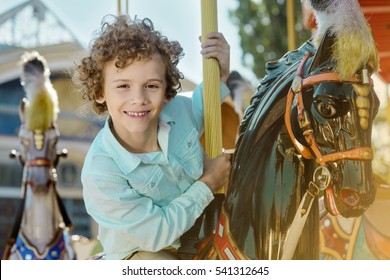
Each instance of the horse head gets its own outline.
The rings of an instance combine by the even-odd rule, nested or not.
[[[291,106],[286,106],[286,125],[295,147],[304,158],[315,160],[318,166],[315,170],[313,176],[313,183],[325,193],[325,207],[332,214],[347,217],[353,217],[361,215],[374,201],[376,191],[371,164],[373,157],[373,152],[371,148],[371,137],[372,123],[379,106],[379,101],[373,89],[373,83],[370,77],[378,68],[377,52],[367,24],[363,22],[361,30],[349,29],[342,29],[336,25],[331,26],[324,34],[313,58],[309,58],[310,54],[303,58],[291,87],[290,94]],[[324,4],[322,12],[317,12],[317,17],[325,12],[329,7]],[[361,11],[356,9],[352,16]],[[334,6],[335,1],[327,1]],[[352,5],[352,11],[356,8]]]
[[[26,96],[22,101],[20,105],[20,116],[22,123],[19,134],[21,141],[21,158],[24,165],[24,182],[31,187],[31,190],[37,193],[47,193],[50,189],[49,187],[56,182],[55,163],[57,159],[56,145],[59,133],[55,125],[58,111],[58,101],[57,94],[53,87],[49,78],[50,72],[45,58],[36,52],[30,52],[24,54],[21,59],[22,68],[21,79],[21,83],[25,90]]]

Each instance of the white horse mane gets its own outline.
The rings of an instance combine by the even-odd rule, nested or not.
[[[31,102],[36,96],[40,90],[43,90],[47,93],[54,105],[56,112],[60,111],[59,110],[57,93],[52,84],[50,78],[50,70],[47,63],[46,59],[36,51],[24,53],[21,58],[21,64],[24,69],[25,65],[32,62],[34,60],[40,61],[43,67],[43,71],[34,66],[28,67],[28,71],[25,69],[22,70],[21,79],[22,84],[25,90],[27,99]]]
[[[379,63],[378,54],[372,33],[370,27],[367,22],[357,0],[305,0],[308,6],[313,9],[318,28],[313,41],[317,48],[323,37],[328,30],[336,38],[332,58],[336,63],[337,72],[339,72],[342,79],[348,79],[363,67],[368,66],[372,72],[379,71]]]
[[[25,91],[27,100],[26,109],[30,111],[26,118],[27,122],[40,124],[44,124],[47,128],[46,124],[50,124],[56,121],[58,112],[59,112],[58,97],[57,93],[52,84],[50,78],[50,71],[48,67],[46,59],[37,52],[35,51],[24,53],[21,58],[22,73],[21,74],[21,83]]]

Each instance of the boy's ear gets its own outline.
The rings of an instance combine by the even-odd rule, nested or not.
[[[100,96],[102,97],[97,98],[95,101],[100,104],[102,104],[106,101],[105,100],[104,96]]]
[[[171,98],[165,97],[164,99],[164,103],[169,103],[171,100]]]

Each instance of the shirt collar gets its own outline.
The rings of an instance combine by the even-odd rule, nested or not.
[[[128,174],[131,172],[140,164],[141,160],[133,154],[126,150],[118,141],[113,134],[110,128],[110,116],[106,121],[103,130],[103,144],[109,153],[114,161],[124,174]]]
[[[110,117],[108,117],[105,123],[103,130],[103,143],[106,148],[112,156],[112,158],[114,161],[124,174],[128,174],[138,167],[141,162],[140,157],[128,151],[121,145],[113,134],[110,128]],[[168,145],[169,133],[171,124],[175,124],[173,117],[163,112],[161,112],[159,119],[158,139],[161,147],[166,158],[168,155]]]
[[[168,124],[175,124],[175,122],[174,118],[170,115],[166,113],[163,110],[160,114],[159,118],[160,120],[160,124],[161,122],[162,121]]]
[[[169,136],[169,132],[171,128],[171,124],[175,125],[175,123],[172,117],[166,114],[162,113],[160,115],[158,133],[158,138],[159,144],[166,158],[168,158],[168,152]]]

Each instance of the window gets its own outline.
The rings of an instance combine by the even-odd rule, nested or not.
[[[0,163],[0,186],[15,187],[21,187],[22,179],[22,175],[23,173],[21,164],[17,163],[13,163],[8,164],[4,163]]]
[[[80,180],[81,173],[81,169],[77,164],[69,162],[63,162],[58,165],[57,170],[58,181],[58,185],[62,187],[80,187],[81,185],[81,178]]]

